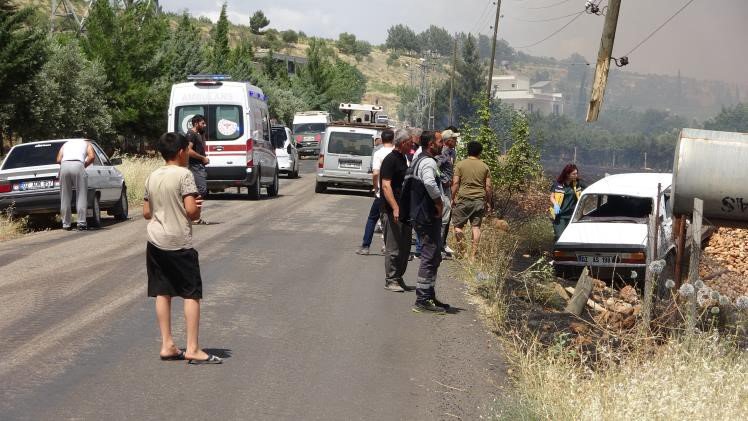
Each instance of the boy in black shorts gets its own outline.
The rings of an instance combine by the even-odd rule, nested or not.
[[[189,360],[189,364],[220,364],[222,360],[201,350],[198,344],[198,336],[202,285],[197,251],[192,246],[192,220],[199,220],[203,200],[198,194],[193,175],[187,168],[190,146],[185,136],[179,133],[165,133],[159,139],[157,149],[165,160],[165,165],[155,170],[146,180],[143,212],[145,220],[149,220],[147,227],[148,236],[147,253],[148,295],[156,298],[156,313],[162,337],[161,360]],[[183,297],[186,323],[187,343],[186,351],[182,352],[174,343],[171,332],[171,299],[175,296]]]

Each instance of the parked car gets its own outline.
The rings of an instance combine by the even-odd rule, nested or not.
[[[56,163],[56,155],[67,139],[34,142],[17,145],[12,148],[0,167],[0,210],[10,209],[14,215],[42,214],[57,214],[60,209],[60,186],[59,175],[60,165]],[[95,153],[95,160],[86,170],[88,177],[88,207],[91,214],[88,219],[88,226],[97,227],[101,225],[101,211],[105,211],[118,220],[125,220],[128,216],[127,188],[123,174],[115,167],[122,163],[119,158],[110,159],[96,143],[91,140]],[[72,209],[75,209],[75,198],[72,199]]]
[[[315,192],[322,193],[330,186],[368,189],[372,189],[372,158],[374,139],[377,135],[379,129],[372,124],[360,123],[335,122],[328,126],[321,144],[316,177]]]
[[[219,192],[228,187],[247,187],[249,199],[260,199],[261,187],[266,187],[267,196],[272,197],[277,195],[279,190],[278,173],[275,151],[271,144],[271,133],[267,98],[261,89],[246,82],[229,81],[226,75],[192,75],[187,77],[192,82],[173,84],[171,91],[171,96],[168,111],[168,130],[185,133],[190,129],[192,117],[199,113],[205,118],[207,126],[204,136],[206,152],[210,162],[206,167],[208,189],[212,192]]]
[[[291,178],[297,178],[299,174],[299,156],[298,151],[293,140],[292,134],[289,128],[284,126],[271,126],[271,139],[274,146],[278,164],[279,172],[286,174]]]
[[[584,267],[589,267],[592,275],[600,279],[611,279],[627,281],[644,279],[649,245],[648,226],[650,214],[656,212],[658,183],[660,187],[659,231],[657,235],[658,258],[671,259],[675,246],[672,234],[671,191],[672,173],[634,173],[607,176],[591,185],[583,191],[569,224],[554,246],[553,264],[559,276],[577,276]]]

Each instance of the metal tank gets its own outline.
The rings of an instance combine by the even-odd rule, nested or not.
[[[711,225],[738,227],[748,227],[748,134],[744,133],[712,131],[686,128],[682,130],[676,148],[673,167],[672,203],[674,213],[689,215],[693,213],[694,198],[701,198],[704,203],[703,216]]]

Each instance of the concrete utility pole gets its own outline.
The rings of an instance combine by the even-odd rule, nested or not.
[[[595,76],[592,86],[592,91],[586,119],[587,122],[592,122],[597,120],[601,108],[606,87],[612,53],[617,26],[621,0],[610,0],[608,4],[608,9],[606,15],[597,62]]]
[[[496,45],[498,32],[498,26],[500,14],[501,0],[497,0],[496,4],[497,4],[494,27],[494,32],[493,37],[491,58],[489,68],[487,90],[486,94],[489,106],[492,98],[492,81],[495,58]]]
[[[452,70],[450,86],[449,111],[449,126],[453,125],[453,101],[454,85],[456,69],[457,53],[457,34],[456,32],[454,37],[453,56]]]

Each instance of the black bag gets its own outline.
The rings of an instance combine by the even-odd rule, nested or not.
[[[418,167],[423,159],[434,159],[430,157],[422,154],[415,160],[407,170],[400,196],[398,199],[398,204],[400,211],[400,221],[414,227],[420,225],[429,225],[435,222],[436,218],[436,208],[434,202],[429,195],[421,179],[416,174]]]

